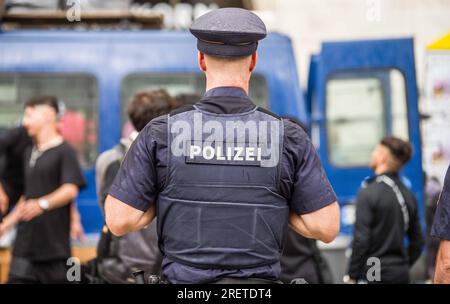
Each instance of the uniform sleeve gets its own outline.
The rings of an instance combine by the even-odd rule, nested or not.
[[[446,174],[446,175],[442,192],[441,192],[437,207],[437,208],[431,233],[431,236],[438,238],[442,240],[450,240],[450,165]]]
[[[68,144],[68,149],[63,150],[61,169],[61,183],[64,184],[68,183],[77,185],[79,188],[83,188],[86,184],[82,171],[75,152]]]
[[[412,266],[416,261],[420,257],[424,243],[424,239],[420,222],[418,211],[418,205],[416,200],[414,197],[414,204],[415,208],[410,220],[410,225],[407,232],[409,241],[409,249],[408,247],[409,255],[409,265]]]
[[[154,203],[157,196],[157,176],[155,162],[155,151],[156,145],[152,131],[152,124],[150,123],[142,130],[127,153],[116,177],[109,191],[110,195],[134,208],[146,212]]]
[[[288,127],[285,139],[287,140],[286,144],[291,151],[296,155],[294,178],[291,200],[291,208],[299,215],[313,212],[322,208],[338,200],[327,178],[318,155],[310,139],[302,129],[299,127],[294,129]]]
[[[366,262],[366,256],[369,246],[370,227],[372,220],[373,213],[371,209],[372,203],[368,192],[365,188],[358,193],[356,205],[356,216],[353,231],[352,253],[349,264],[348,275],[353,279],[358,279],[363,269]]]

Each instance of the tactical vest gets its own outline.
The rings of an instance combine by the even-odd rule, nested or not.
[[[239,269],[256,267],[275,263],[279,261],[288,219],[289,210],[286,198],[280,195],[279,186],[283,139],[283,120],[260,107],[248,112],[235,114],[217,114],[203,111],[194,106],[182,112],[172,113],[168,118],[168,170],[166,186],[159,195],[157,207],[159,240],[161,250],[166,257],[182,264],[199,268]]]

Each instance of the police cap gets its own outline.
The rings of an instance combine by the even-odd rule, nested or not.
[[[198,39],[197,46],[198,50],[208,55],[220,57],[240,57],[247,56],[255,52],[257,48],[258,41],[266,37],[267,33],[265,25],[261,19],[255,14],[247,10],[238,8],[223,8],[212,11],[201,16],[194,21],[189,31]]]

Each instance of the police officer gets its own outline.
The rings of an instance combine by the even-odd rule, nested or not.
[[[265,24],[254,14],[244,9],[226,8],[210,12],[195,20],[190,30],[197,39],[199,68],[206,74],[206,93],[196,105],[188,105],[151,121],[142,131],[129,151],[110,190],[105,204],[106,222],[113,234],[122,235],[148,225],[154,217],[156,210],[160,248],[163,254],[162,274],[169,283],[184,283],[235,282],[245,278],[247,282],[275,282],[280,276],[280,257],[284,235],[289,221],[295,231],[307,237],[331,242],[339,231],[339,209],[334,192],[327,179],[318,156],[307,135],[298,125],[282,119],[275,114],[257,106],[248,97],[249,79],[256,66],[258,41],[266,36]]]
[[[432,236],[441,239],[438,254],[436,260],[436,269],[434,279],[434,283],[441,283],[450,284],[450,165],[445,176],[444,186],[439,198],[438,204],[431,233]]]

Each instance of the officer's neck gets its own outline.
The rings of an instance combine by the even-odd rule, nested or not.
[[[245,79],[232,78],[224,77],[207,77],[206,90],[207,91],[208,91],[215,88],[222,87],[235,87],[243,89],[246,93],[248,96],[249,86],[249,81]]]

